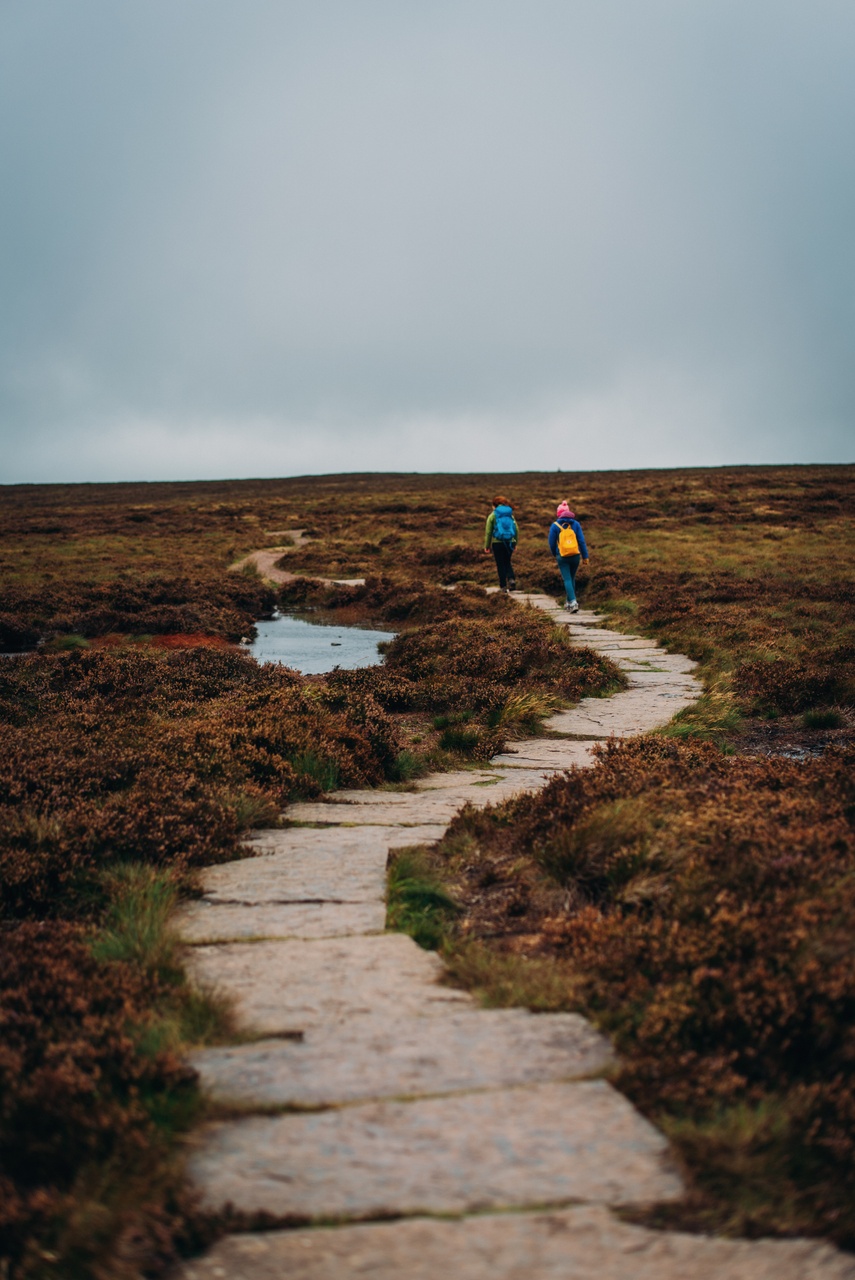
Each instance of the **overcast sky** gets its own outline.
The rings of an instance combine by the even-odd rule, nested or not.
[[[2,482],[267,476],[354,470],[518,470],[855,460],[855,4],[850,0],[156,0],[0,0],[0,478]]]

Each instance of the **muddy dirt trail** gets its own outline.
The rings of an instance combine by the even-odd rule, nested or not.
[[[279,563],[288,552],[306,546],[310,540],[304,529],[270,531],[268,536],[288,539],[287,543],[254,551],[229,567],[232,572],[240,571],[253,567],[261,577],[277,585],[287,585],[298,580],[301,575],[290,572],[281,567]],[[326,578],[314,579],[328,585],[363,585],[366,579],[361,578],[331,579]]]
[[[855,1259],[812,1241],[732,1241],[650,1230],[621,1222],[615,1209],[678,1199],[683,1190],[664,1138],[602,1075],[613,1059],[609,1044],[580,1015],[482,1009],[468,994],[442,984],[443,962],[404,935],[384,933],[386,862],[395,847],[440,840],[451,818],[466,803],[480,806],[542,787],[556,771],[590,763],[593,742],[645,733],[666,723],[701,693],[690,659],[665,652],[649,640],[603,629],[593,613],[567,614],[546,596],[519,594],[518,601],[546,611],[579,643],[604,651],[626,672],[630,687],[608,699],[588,699],[546,722],[560,737],[519,742],[482,769],[427,777],[411,792],[334,792],[325,802],[292,804],[285,815],[300,826],[253,833],[253,857],[206,871],[203,898],[185,908],[179,921],[196,981],[230,995],[248,1041],[199,1051],[192,1059],[213,1099],[235,1105],[236,1118],[208,1125],[197,1137],[188,1172],[205,1205],[304,1226],[229,1236],[175,1274],[175,1280],[347,1280],[433,1280],[443,1273],[458,1280],[805,1280],[855,1280]]]

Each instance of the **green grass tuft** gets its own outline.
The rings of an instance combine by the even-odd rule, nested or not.
[[[297,772],[317,783],[323,791],[330,791],[338,788],[340,777],[340,771],[338,765],[333,761],[311,750],[300,753],[292,758],[291,762]]]
[[[842,728],[846,722],[840,711],[833,709],[814,709],[806,711],[802,717],[802,724],[805,729],[828,730]]]
[[[407,783],[424,775],[427,770],[427,765],[424,759],[407,748],[399,752],[389,767],[388,772],[389,781],[399,783]]]
[[[169,983],[175,982],[180,972],[177,956],[177,938],[169,926],[169,918],[175,906],[177,896],[173,876],[143,863],[127,863],[104,874],[103,881],[109,900],[104,926],[92,944],[92,952],[98,960],[130,963],[145,973]]]
[[[460,909],[443,885],[438,873],[430,864],[422,849],[416,846],[400,851],[389,867],[387,877],[387,929],[408,933],[422,948],[430,950],[439,949],[445,942],[452,922]]]

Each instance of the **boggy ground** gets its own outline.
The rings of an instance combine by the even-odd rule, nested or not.
[[[503,476],[364,476],[215,484],[14,487],[0,492],[0,648],[37,652],[3,661],[2,1042],[0,1049],[0,1251],[16,1276],[153,1274],[212,1230],[186,1200],[173,1153],[199,1102],[179,1050],[223,1033],[223,1010],[201,1006],[187,990],[165,922],[176,894],[192,883],[193,866],[232,856],[244,829],[269,821],[279,803],[342,783],[402,785],[423,767],[483,757],[563,700],[615,685],[615,673],[599,660],[570,663],[535,623],[508,652],[506,603],[479,592],[495,573],[480,547],[493,490],[511,497],[522,529],[516,567],[520,585],[559,589],[543,540],[556,501],[566,496],[584,523],[594,558],[579,586],[587,602],[701,660],[708,694],[672,727],[672,753],[639,801],[645,759],[594,769],[583,812],[557,784],[538,820],[503,809],[444,851],[467,922],[456,960],[459,977],[498,1000],[587,1009],[619,1037],[633,1095],[656,1116],[669,1116],[688,1162],[713,1171],[698,1187],[694,1219],[746,1230],[817,1230],[851,1242],[852,1228],[839,1188],[851,1188],[853,1118],[845,1083],[854,1011],[846,976],[853,921],[846,891],[853,808],[844,787],[847,765],[744,760],[779,748],[812,755],[853,740],[852,468],[746,468],[670,472]],[[388,671],[316,681],[261,670],[230,647],[277,603],[273,586],[227,567],[260,547],[282,547],[283,563],[298,574],[370,579],[363,589],[294,585],[279,600],[434,629],[435,652],[406,637],[393,646]],[[545,860],[532,830],[559,831],[580,827],[585,857],[606,862],[605,888],[575,864]],[[649,1049],[660,1027],[673,1052],[660,1081]],[[676,860],[662,831],[691,829],[685,860]],[[600,970],[591,938],[608,941]],[[797,931],[775,935],[781,912]],[[303,528],[308,540],[296,547],[287,531]],[[626,996],[630,973],[648,984]],[[800,964],[784,963],[787,937]],[[660,941],[685,934],[684,951]]]

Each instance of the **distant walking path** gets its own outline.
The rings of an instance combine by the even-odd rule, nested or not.
[[[303,528],[270,532],[269,537],[287,537],[291,540],[288,544],[254,551],[230,566],[231,571],[240,571],[250,566],[254,567],[262,578],[279,585],[287,585],[296,581],[305,576],[292,573],[278,566],[278,562],[291,550],[305,546],[310,540]],[[365,579],[360,577],[348,579],[312,579],[328,585],[364,585]]]
[[[562,738],[523,740],[479,770],[431,775],[410,792],[340,791],[322,802],[292,804],[285,815],[300,826],[253,833],[255,856],[206,871],[203,899],[186,907],[179,921],[196,981],[229,994],[250,1041],[193,1055],[203,1086],[218,1101],[235,1104],[238,1118],[211,1124],[201,1132],[188,1169],[193,1183],[210,1209],[224,1206],[296,1227],[227,1237],[177,1273],[176,1280],[347,1280],[437,1280],[721,1280],[855,1280],[855,1260],[811,1241],[733,1241],[654,1231],[621,1223],[612,1208],[678,1199],[683,1191],[663,1137],[600,1075],[613,1059],[609,1044],[579,1015],[481,1009],[469,994],[442,984],[443,962],[402,934],[384,934],[386,865],[390,849],[439,840],[463,803],[481,806],[542,787],[555,772],[590,763],[594,741],[642,734],[666,723],[701,693],[691,661],[641,638],[601,629],[593,613],[566,614],[547,596],[519,594],[516,599],[548,612],[576,643],[603,651],[627,673],[630,687],[608,699],[589,698],[546,721]]]

